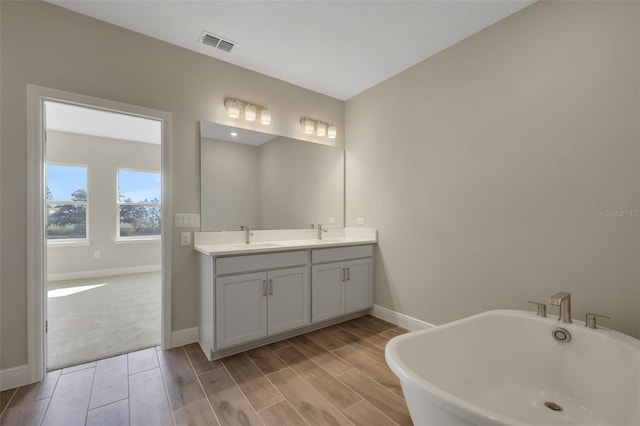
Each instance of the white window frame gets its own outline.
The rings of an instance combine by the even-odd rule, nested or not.
[[[153,241],[161,241],[161,234],[155,235],[133,236],[121,236],[120,231],[120,209],[122,205],[143,206],[162,206],[162,186],[161,189],[161,196],[160,203],[121,203],[119,199],[119,187],[120,171],[128,171],[158,174],[161,179],[161,171],[143,169],[119,167],[116,173],[116,202],[117,206],[116,217],[116,237],[115,239],[117,243],[129,243]],[[161,218],[161,225],[162,223],[162,216]]]
[[[89,246],[90,242],[89,203],[90,199],[89,190],[89,166],[86,164],[81,164],[61,162],[47,162],[45,166],[53,165],[57,166],[80,167],[84,168],[86,171],[86,183],[87,201],[77,201],[45,200],[45,207],[47,212],[45,218],[45,227],[48,221],[48,206],[52,204],[65,205],[85,205],[85,238],[72,238],[50,239],[45,235],[48,247],[66,247]],[[46,173],[45,171],[45,183],[47,182]]]

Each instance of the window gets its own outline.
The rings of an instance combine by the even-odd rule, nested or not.
[[[119,238],[144,237],[160,237],[161,209],[161,182],[160,173],[118,169],[118,185],[119,229],[118,234]]]
[[[47,164],[46,169],[47,228],[47,240],[72,240],[87,239],[87,166],[75,166]]]

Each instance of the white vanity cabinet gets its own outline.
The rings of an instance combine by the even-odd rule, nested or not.
[[[211,246],[198,245],[200,253],[199,342],[209,361],[262,345],[297,335],[365,314],[373,303],[373,250],[374,237],[355,241],[326,242],[315,240],[291,241],[289,250],[283,250],[284,243],[275,244],[265,243],[263,249],[239,244]]]
[[[371,308],[373,304],[373,250],[371,245],[312,250],[312,322],[324,321],[347,314]]]
[[[307,250],[291,252],[219,258],[216,262],[215,293],[216,349],[222,349],[234,346],[310,324],[310,286]],[[244,273],[246,270],[269,269],[265,271]],[[283,268],[283,266],[302,265],[297,267]]]
[[[287,269],[220,277],[216,279],[216,304],[217,348],[226,348],[307,325],[310,321],[310,284],[307,266]]]

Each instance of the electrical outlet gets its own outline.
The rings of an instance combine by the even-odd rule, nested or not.
[[[334,224],[336,223],[336,219],[334,217],[330,217],[332,218],[329,218],[329,224]]]
[[[100,258],[100,251],[95,251],[94,254],[94,258]]]
[[[181,235],[181,245],[184,246],[189,246],[191,243],[191,233],[189,232],[182,232]]]
[[[365,224],[365,220],[364,217],[358,217],[356,221],[357,225],[363,225]]]

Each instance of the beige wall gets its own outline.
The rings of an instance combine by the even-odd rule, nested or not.
[[[376,304],[437,324],[496,308],[533,309],[526,300],[546,301],[555,291],[566,290],[573,294],[574,317],[583,318],[586,311],[611,315],[605,324],[640,338],[640,217],[606,217],[605,209],[640,209],[639,118],[639,2],[560,2],[540,2],[347,101],[347,226],[355,225],[356,217],[365,217],[367,226],[379,228],[379,254],[376,267]]]
[[[12,202],[2,202],[0,286],[2,296],[0,310],[0,369],[21,365],[27,362],[27,221],[27,205],[26,84],[33,84],[170,112],[172,116],[172,208],[179,213],[200,212],[198,120],[216,121],[224,124],[234,124],[225,116],[223,97],[232,96],[268,106],[274,116],[271,128],[274,133],[305,140],[299,121],[301,116],[309,116],[333,123],[338,127],[338,144],[344,141],[344,102],[322,95],[95,20],[43,2],[23,1],[2,1],[0,26],[1,76],[1,198]],[[172,265],[173,282],[172,313],[173,331],[197,326],[197,256],[191,248],[179,246],[181,227],[173,230]]]
[[[47,266],[49,275],[87,272],[92,271],[160,265],[161,261],[161,249],[159,240],[151,242],[128,242],[116,241],[117,234],[116,223],[118,217],[117,196],[117,173],[119,168],[134,170],[160,172],[161,159],[160,146],[156,144],[142,143],[56,131],[47,131],[47,161],[54,163],[84,165],[88,167],[87,180],[89,202],[88,215],[89,246],[63,246],[49,245],[47,252]],[[94,255],[97,250],[100,254],[97,259]]]

